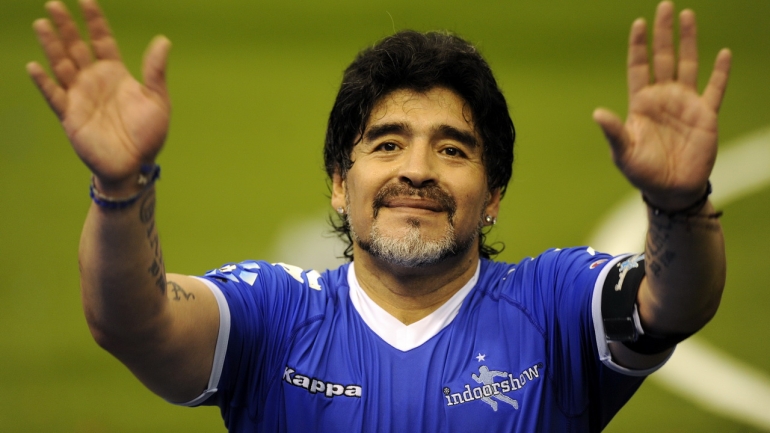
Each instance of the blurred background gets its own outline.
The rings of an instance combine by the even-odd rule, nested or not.
[[[629,25],[640,15],[651,21],[657,1],[525,1],[395,0],[306,2],[294,0],[102,0],[129,69],[138,73],[144,48],[154,34],[163,33],[174,42],[168,77],[174,108],[170,137],[159,159],[164,175],[158,186],[157,217],[168,271],[199,275],[223,263],[253,258],[287,262],[307,268],[333,266],[335,254],[322,225],[331,210],[321,154],[326,122],[343,70],[359,50],[400,29],[450,29],[476,43],[491,65],[507,98],[518,134],[513,178],[491,238],[507,245],[499,259],[514,262],[548,248],[586,244],[613,207],[634,191],[612,164],[600,130],[591,120],[592,109],[601,105],[625,114],[625,54]],[[3,0],[0,9],[0,264],[0,432],[220,432],[225,430],[216,408],[189,409],[172,406],[150,393],[120,364],[92,341],[80,307],[77,256],[79,233],[87,209],[89,173],[70,148],[60,126],[26,75],[25,62],[44,59],[31,30],[31,22],[45,13],[42,1]],[[770,239],[770,187],[764,186],[726,204],[722,220],[728,243],[728,284],[719,315],[699,334],[704,341],[766,375],[770,373],[768,258]],[[722,151],[746,135],[770,126],[770,3],[766,0],[690,0],[676,5],[695,9],[698,18],[702,88],[718,50],[726,45],[734,51],[733,71],[720,121]],[[609,432],[765,432],[757,422],[726,415],[649,380],[608,427]]]

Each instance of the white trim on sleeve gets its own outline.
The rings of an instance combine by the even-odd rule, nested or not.
[[[612,260],[605,264],[598,277],[595,284],[592,296],[592,316],[599,358],[607,367],[616,372],[631,376],[647,376],[658,370],[667,362],[673,352],[663,361],[659,364],[653,367],[642,370],[631,369],[617,364],[612,358],[609,346],[605,334],[601,307],[602,295],[602,290],[607,276],[609,272],[616,263],[633,255],[631,253],[613,258]],[[638,322],[638,316],[633,319]]]
[[[213,362],[207,388],[200,396],[188,402],[174,404],[188,407],[197,406],[204,402],[211,396],[217,392],[217,386],[219,382],[223,367],[228,345],[231,322],[230,311],[226,300],[220,289],[213,283],[203,278],[195,277],[204,283],[211,291],[215,297],[219,308],[219,314],[220,320],[217,340]]]

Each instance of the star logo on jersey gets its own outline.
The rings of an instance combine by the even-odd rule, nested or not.
[[[478,362],[482,362],[485,361],[485,356],[487,355],[479,353],[475,358],[476,358]]]

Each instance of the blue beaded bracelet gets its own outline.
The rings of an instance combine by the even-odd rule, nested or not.
[[[95,184],[95,177],[92,176],[89,190],[90,196],[93,202],[102,208],[116,210],[127,208],[136,202],[160,177],[160,166],[156,164],[143,164],[140,169],[138,184],[144,186],[141,190],[135,194],[124,199],[118,199],[106,196],[99,192]]]

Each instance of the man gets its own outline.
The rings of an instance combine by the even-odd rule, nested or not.
[[[326,169],[332,180],[332,206],[341,216],[336,228],[350,243],[346,254],[353,262],[322,274],[289,265],[250,261],[226,265],[199,278],[165,272],[154,216],[155,186],[160,170],[154,163],[168,129],[170,104],[164,76],[170,41],[158,36],[148,48],[143,67],[143,86],[127,73],[106,22],[94,0],[82,0],[92,46],[83,42],[64,5],[55,1],[46,5],[53,21],[39,20],[33,24],[57,81],[50,79],[36,62],[26,68],[63,125],[76,153],[92,171],[91,204],[80,245],[82,296],[88,323],[96,341],[123,362],[146,386],[169,401],[186,405],[217,404],[231,431],[600,431],[650,373],[669,357],[677,343],[702,327],[717,310],[725,278],[724,246],[717,214],[708,201],[709,178],[717,150],[717,115],[729,73],[730,51],[721,51],[703,95],[696,91],[697,61],[694,13],[681,12],[679,59],[673,53],[673,4],[661,2],[655,18],[651,81],[645,23],[638,19],[631,27],[628,64],[630,109],[626,123],[603,108],[593,116],[608,138],[616,165],[641,192],[648,207],[649,227],[645,255],[607,256],[587,248],[551,250],[514,266],[487,259],[496,252],[484,244],[483,228],[494,224],[511,171],[514,132],[504,100],[486,63],[469,43],[451,35],[401,32],[362,52],[347,70],[330,118],[325,149]]]

